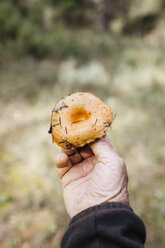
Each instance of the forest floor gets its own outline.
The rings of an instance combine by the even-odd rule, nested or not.
[[[164,179],[165,173],[165,137],[164,133],[165,121],[165,49],[151,45],[140,39],[129,38],[116,42],[110,37],[100,37],[101,47],[105,45],[109,50],[108,56],[102,56],[96,51],[85,61],[75,57],[71,57],[60,60],[47,59],[38,61],[32,58],[14,59],[10,57],[0,60],[0,112],[1,116],[0,131],[0,248],[48,248],[59,247],[61,238],[67,226],[69,219],[66,213],[62,197],[62,190],[54,168],[54,158],[59,149],[52,141],[51,137],[48,133],[50,122],[51,111],[56,102],[66,94],[78,91],[89,91],[98,96],[111,107],[116,116],[111,129],[109,135],[116,148],[127,164],[129,180],[130,204],[138,215],[144,220],[147,230],[147,240],[146,247],[155,248],[155,247],[164,248],[165,239],[164,235],[165,229],[165,204],[164,193],[165,183]],[[90,40],[86,40],[87,46],[91,46]]]

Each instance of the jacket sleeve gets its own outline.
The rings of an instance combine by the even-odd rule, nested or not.
[[[72,218],[70,222],[69,227],[63,237],[61,244],[61,248],[110,248],[144,248],[144,244],[146,237],[146,233],[144,224],[140,218],[136,215],[130,207],[124,204],[115,202],[105,203],[91,207],[83,211]]]

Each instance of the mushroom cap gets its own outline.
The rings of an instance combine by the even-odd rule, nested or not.
[[[90,93],[77,92],[71,95],[66,96],[64,99],[60,100],[54,108],[52,112],[51,121],[52,133],[52,137],[53,141],[63,148],[81,147],[87,144],[92,142],[96,139],[104,135],[107,131],[111,124],[113,120],[113,114],[111,108],[100,100],[99,98]]]

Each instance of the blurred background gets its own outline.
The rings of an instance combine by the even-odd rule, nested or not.
[[[0,0],[0,113],[1,117],[0,126],[0,248],[58,248],[62,237],[69,220],[65,210],[60,183],[55,171],[53,160],[59,149],[52,141],[51,137],[48,133],[50,122],[51,111],[56,102],[67,94],[79,91],[86,91],[95,94],[110,106],[116,116],[109,134],[118,151],[126,162],[129,176],[130,203],[137,214],[141,216],[147,227],[147,238],[146,247],[155,248],[155,247],[164,248],[165,240],[165,200],[164,196],[165,186],[165,64],[165,0],[159,0],[64,0]]]

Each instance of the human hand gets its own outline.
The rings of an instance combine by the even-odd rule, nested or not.
[[[121,202],[129,205],[127,186],[128,180],[126,166],[122,158],[118,154],[112,144],[107,135],[98,139],[82,148],[78,148],[78,152],[75,149],[71,150],[63,149],[62,152],[57,154],[55,161],[58,175],[61,179],[65,204],[68,213],[71,218],[83,210],[87,209],[89,207],[106,202]]]

